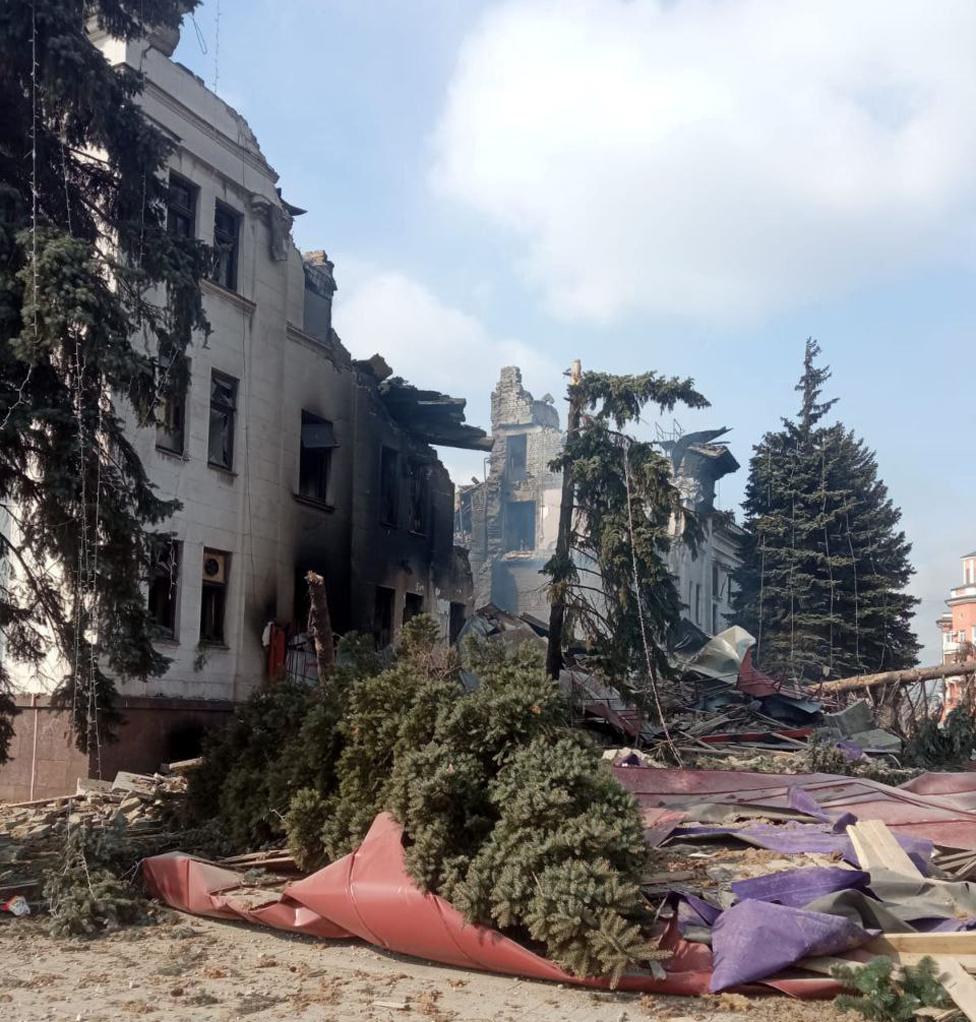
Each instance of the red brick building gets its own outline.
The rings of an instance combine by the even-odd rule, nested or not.
[[[942,634],[942,654],[943,664],[972,657],[976,646],[976,550],[962,557],[963,584],[952,589],[946,603],[949,610],[941,615],[936,622]],[[961,694],[960,686],[964,678],[946,679],[945,686],[945,713],[950,712],[958,703]]]

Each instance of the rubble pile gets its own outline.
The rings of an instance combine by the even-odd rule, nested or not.
[[[67,835],[71,830],[84,827],[114,831],[134,862],[145,856],[169,849],[180,842],[179,832],[169,824],[167,811],[186,791],[186,777],[182,764],[173,764],[167,774],[144,775],[120,771],[113,782],[79,778],[75,794],[20,803],[0,803],[0,901],[20,894],[32,902],[39,900],[42,878],[62,861]]]
[[[753,665],[754,638],[742,628],[732,627],[711,638],[699,633],[686,636],[673,660],[678,684],[668,687],[667,729],[635,709],[612,687],[580,666],[563,672],[560,681],[585,726],[647,750],[659,758],[676,752],[684,765],[715,768],[734,767],[788,773],[816,769],[826,749],[833,750],[833,772],[862,773],[873,763],[881,764],[876,776],[906,781],[912,773],[898,774],[903,743],[899,736],[878,726],[873,705],[863,699],[844,706],[836,696],[819,697],[815,687],[809,692],[797,684],[771,678]]]

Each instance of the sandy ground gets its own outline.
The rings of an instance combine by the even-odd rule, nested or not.
[[[635,1022],[642,1019],[667,1019],[673,1022],[739,1022],[784,1019],[794,1022],[852,1022],[853,1016],[842,1014],[826,1003],[797,1003],[784,998],[665,998],[594,992],[441,967],[378,952],[361,944],[327,942],[167,912],[160,924],[126,930],[91,941],[56,940],[46,935],[40,919],[0,921],[0,1016],[4,1021],[59,1020],[94,1022],[145,1017],[192,1022],[229,1022],[244,1018],[258,1022],[351,1022],[367,1018],[381,1022],[489,1022]]]

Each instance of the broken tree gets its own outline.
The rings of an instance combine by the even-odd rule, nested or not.
[[[617,376],[595,372],[580,373],[576,365],[569,389],[572,416],[579,415],[578,429],[572,420],[562,454],[551,465],[564,476],[558,550],[543,570],[548,575],[554,627],[550,632],[547,668],[551,677],[558,674],[565,637],[564,617],[592,649],[604,670],[638,702],[648,704],[658,676],[670,672],[665,646],[668,630],[679,623],[681,603],[665,557],[673,541],[695,542],[698,531],[695,519],[684,509],[669,460],[657,445],[628,436],[621,430],[637,423],[648,403],[668,412],[680,403],[693,408],[708,406],[690,379],[665,378],[651,372],[633,376]],[[635,686],[633,677],[645,679]]]

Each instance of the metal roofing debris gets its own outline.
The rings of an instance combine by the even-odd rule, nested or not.
[[[143,876],[151,892],[170,906],[188,912],[220,918],[236,918],[285,930],[332,938],[356,937],[387,950],[459,967],[605,989],[609,981],[576,977],[495,930],[466,923],[460,913],[437,895],[421,893],[405,870],[401,827],[387,814],[379,815],[358,850],[285,889],[283,894],[255,906],[233,892],[242,886],[241,876],[178,853],[148,858],[143,863]],[[664,963],[664,978],[630,974],[622,977],[618,990],[702,996],[710,989],[712,955],[707,947],[682,940],[675,923],[664,933],[659,946],[672,954]],[[819,977],[799,978],[767,978],[762,985],[799,997],[830,997],[840,989],[835,981]]]
[[[959,790],[953,793],[925,794],[929,782],[938,788],[944,775],[927,775],[904,787],[891,787],[869,779],[822,774],[778,775],[720,770],[653,769],[639,767],[615,766],[614,772],[619,781],[636,796],[641,806],[678,809],[704,801],[734,804],[746,802],[777,808],[789,808],[791,788],[799,788],[813,796],[822,808],[830,812],[852,812],[860,819],[879,819],[897,832],[927,839],[943,847],[976,851],[976,773],[958,782]],[[926,782],[924,777],[934,777],[934,781]]]

